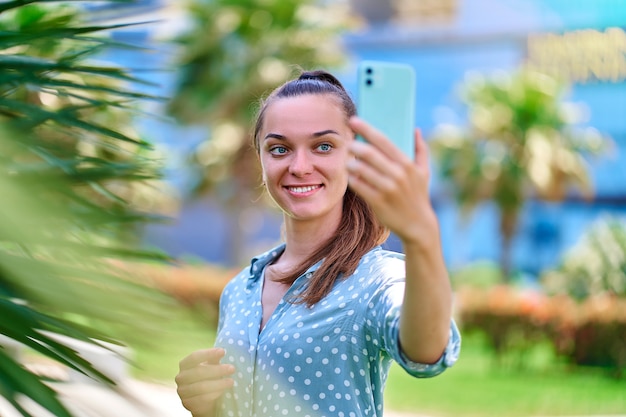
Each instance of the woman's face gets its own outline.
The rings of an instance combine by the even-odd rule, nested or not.
[[[267,106],[259,137],[260,156],[265,184],[270,195],[287,216],[298,221],[322,220],[329,225],[338,224],[342,214],[342,201],[347,188],[348,178],[346,167],[349,141],[354,140],[354,134],[347,124],[347,118],[337,101],[332,95],[309,95],[277,99]]]

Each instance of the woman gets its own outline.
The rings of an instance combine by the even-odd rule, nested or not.
[[[261,106],[254,132],[254,143],[260,159],[265,187],[284,214],[284,244],[259,256],[227,285],[222,295],[216,347],[192,353],[180,362],[180,371],[176,378],[180,399],[194,417],[219,416],[382,416],[384,385],[392,359],[417,378],[438,375],[457,360],[461,340],[451,316],[452,295],[442,253],[437,219],[428,196],[429,169],[426,146],[416,129],[415,163],[409,160],[386,137],[356,116],[355,105],[339,81],[325,71],[305,72],[275,90]],[[405,255],[383,250],[379,246],[392,230],[402,242]],[[354,140],[358,133],[368,142]]]

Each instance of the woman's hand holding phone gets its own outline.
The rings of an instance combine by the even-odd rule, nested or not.
[[[351,146],[351,152],[355,158],[349,162],[350,186],[368,202],[382,222],[407,245],[413,242],[419,245],[428,245],[428,236],[438,230],[438,223],[430,202],[428,189],[430,176],[427,145],[414,125],[415,107],[415,74],[412,67],[402,64],[373,61],[364,61],[358,67],[358,98],[357,107],[359,116],[350,120],[350,126],[361,140],[355,141]]]
[[[358,117],[353,117],[349,123],[354,132],[364,138],[366,142],[354,141],[350,146],[350,152],[354,157],[348,162],[349,182],[351,188],[369,204],[382,222],[407,245],[415,245],[419,247],[429,244],[429,236],[438,231],[438,223],[430,201],[429,190],[430,171],[428,160],[428,149],[418,128],[414,130],[414,161],[402,153],[385,134]]]

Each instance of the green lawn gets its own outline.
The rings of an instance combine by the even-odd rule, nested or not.
[[[465,335],[460,360],[456,365],[437,377],[429,379],[416,379],[409,376],[398,366],[394,366],[387,385],[386,398],[389,408],[404,411],[413,411],[436,416],[490,417],[543,416],[626,415],[626,379],[618,380],[596,370],[569,368],[554,359],[548,346],[537,346],[528,356],[521,367],[508,361],[504,364],[496,364],[477,335]]]
[[[139,379],[156,381],[170,385],[174,384],[174,378],[178,371],[178,362],[185,356],[195,350],[211,347],[214,343],[215,333],[215,322],[211,319],[182,309],[171,313],[170,319],[161,324],[157,340],[152,341],[151,346],[137,348],[134,357],[136,365],[133,369],[134,375]]]
[[[626,414],[626,380],[613,379],[597,371],[576,369],[570,369],[554,360],[547,346],[539,346],[530,353],[523,367],[508,365],[496,366],[477,335],[465,335],[460,361],[455,366],[439,376],[429,379],[413,379],[394,364],[386,390],[386,406],[394,410],[429,414],[436,417],[462,417],[569,416]],[[172,384],[178,369],[178,361],[191,351],[212,345],[214,337],[214,322],[206,319],[199,320],[196,315],[181,312],[171,321],[163,324],[161,336],[154,343],[155,349],[139,350],[136,355],[138,366],[135,371],[137,377],[146,380],[154,380]]]

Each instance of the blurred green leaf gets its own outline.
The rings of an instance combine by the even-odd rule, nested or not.
[[[22,367],[0,349],[0,372],[3,376],[0,380],[0,395],[7,400],[23,415],[27,417],[34,417],[26,411],[16,399],[17,394],[24,394],[38,403],[58,417],[73,417],[65,408],[57,398],[55,392],[34,375]]]
[[[128,346],[152,343],[155,328],[146,323],[163,321],[173,302],[171,298],[133,279],[125,266],[125,262],[166,261],[166,255],[145,250],[137,246],[133,234],[140,223],[162,220],[161,214],[146,212],[144,207],[135,205],[136,197],[160,180],[161,168],[150,143],[138,137],[132,126],[137,100],[156,99],[133,90],[132,85],[146,82],[132,75],[128,69],[94,64],[88,60],[104,48],[120,44],[100,37],[95,33],[122,27],[84,25],[80,10],[66,3],[15,1],[0,4],[0,47],[4,52],[0,57],[0,195],[4,196],[0,209],[0,317],[0,334],[81,373],[108,384],[114,382],[81,356],[63,337],[108,349],[100,340]],[[69,416],[53,390],[0,349],[0,392],[22,415],[29,415],[17,398],[23,394],[58,416]]]

